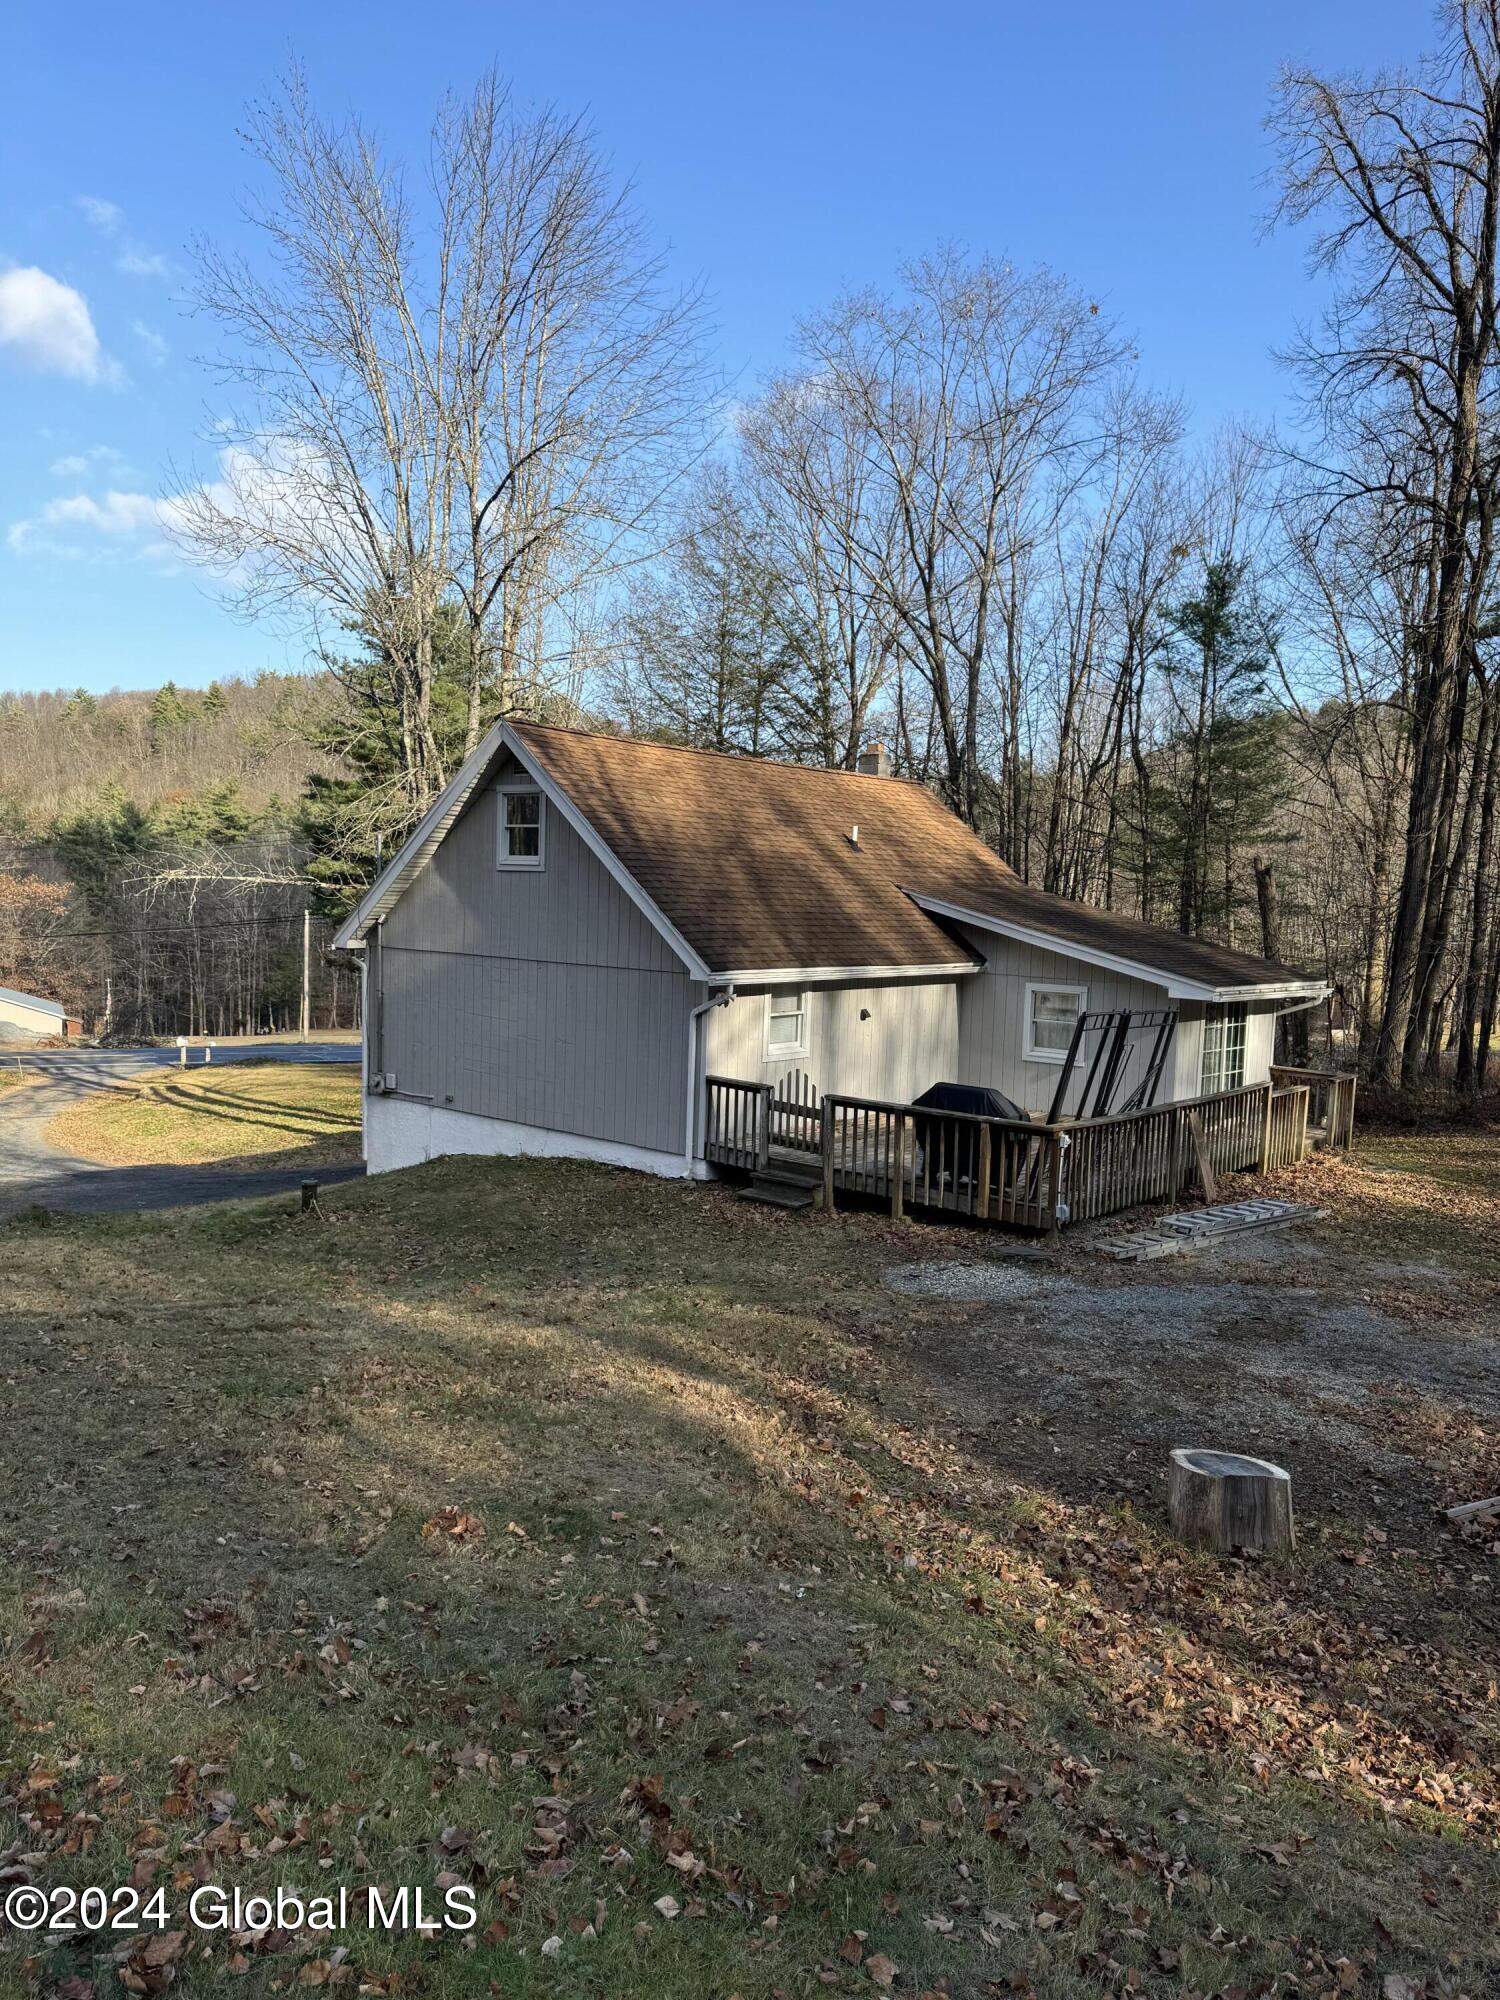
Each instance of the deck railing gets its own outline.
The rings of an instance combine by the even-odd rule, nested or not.
[[[711,1075],[706,1078],[705,1157],[714,1163],[754,1172],[764,1169],[770,1158],[772,1085]]]
[[[831,1206],[836,1190],[888,1200],[896,1216],[910,1205],[1033,1228],[1049,1228],[1057,1194],[1059,1148],[1055,1130],[1046,1126],[843,1095],[823,1098],[822,1155],[825,1205]]]
[[[1191,1114],[1195,1114],[1207,1161],[1215,1174],[1249,1170],[1260,1164],[1270,1086],[1259,1085],[1103,1118],[1077,1121],[1064,1128],[1068,1142],[1064,1192],[1068,1222],[1086,1221],[1151,1201],[1172,1200],[1197,1174],[1197,1147]]]
[[[1352,1143],[1357,1080],[1354,1075],[1278,1065],[1273,1065],[1270,1073],[1274,1085],[1306,1086],[1310,1094],[1308,1125],[1315,1144],[1330,1150],[1347,1151]]]
[[[1353,1080],[1319,1073],[1275,1071],[1272,1081],[1134,1112],[1057,1124],[1006,1120],[843,1094],[824,1096],[817,1112],[824,1204],[831,1208],[839,1191],[886,1202],[897,1217],[908,1208],[933,1210],[1040,1231],[1098,1218],[1145,1203],[1175,1200],[1185,1188],[1200,1185],[1205,1165],[1212,1175],[1280,1169],[1306,1157],[1317,1096],[1312,1077],[1324,1088],[1330,1128],[1345,1145],[1352,1130]],[[772,1087],[737,1079],[709,1077],[705,1153],[710,1162],[757,1171],[791,1150],[777,1135],[789,1107],[773,1098]],[[806,1106],[790,1107],[805,1120]]]
[[[1281,1085],[1273,1082],[1261,1170],[1274,1171],[1297,1164],[1308,1152],[1310,1091],[1303,1084]]]

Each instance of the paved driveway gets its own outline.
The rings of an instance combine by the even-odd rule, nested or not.
[[[79,1212],[129,1211],[275,1194],[298,1187],[304,1175],[298,1168],[226,1169],[214,1166],[106,1167],[59,1152],[45,1138],[45,1128],[59,1111],[78,1099],[125,1079],[178,1064],[176,1049],[82,1049],[21,1054],[25,1067],[43,1072],[43,1081],[0,1093],[0,1214],[31,1204]],[[267,1041],[221,1045],[214,1051],[213,1066],[256,1058],[290,1062],[349,1062],[358,1058],[357,1046],[342,1044]],[[329,1183],[362,1175],[364,1168],[357,1165],[317,1169],[317,1178]],[[194,1049],[189,1056],[195,1070],[202,1061],[201,1049]],[[13,1063],[14,1054],[4,1053],[0,1063]]]

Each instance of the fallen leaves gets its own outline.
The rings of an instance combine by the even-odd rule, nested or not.
[[[116,1974],[125,1991],[137,1994],[155,1994],[163,1992],[175,1979],[177,1966],[189,1943],[189,1933],[184,1930],[169,1930],[150,1935],[127,1939],[116,1947],[114,1954]]]
[[[471,1543],[477,1542],[484,1537],[485,1529],[480,1516],[451,1504],[440,1509],[423,1522],[420,1533],[424,1540],[442,1540]]]

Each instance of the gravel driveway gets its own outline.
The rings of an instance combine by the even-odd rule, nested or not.
[[[25,1067],[42,1072],[42,1081],[0,1092],[0,1215],[31,1205],[75,1212],[123,1212],[276,1194],[299,1186],[304,1170],[282,1166],[251,1169],[182,1165],[112,1168],[59,1152],[45,1137],[46,1126],[66,1106],[120,1081],[178,1064],[176,1049],[81,1049],[21,1053]],[[216,1046],[213,1066],[252,1059],[286,1062],[344,1062],[358,1058],[355,1045],[265,1041]],[[363,1175],[363,1165],[318,1169],[317,1178],[331,1183]],[[201,1064],[201,1052],[192,1051],[192,1068]]]

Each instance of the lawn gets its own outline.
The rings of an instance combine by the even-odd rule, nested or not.
[[[61,1112],[47,1127],[47,1139],[64,1153],[114,1166],[166,1164],[253,1163],[273,1154],[284,1165],[330,1165],[359,1158],[360,1105],[358,1064],[244,1062],[216,1065],[200,1063],[133,1080],[96,1093]]]
[[[0,1985],[41,1996],[176,1991],[609,1996],[1278,1994],[1479,1997],[1495,1992],[1499,1792],[1493,1547],[1452,1537],[1434,1505],[1497,1488],[1495,1280],[1469,1244],[1401,1266],[1411,1176],[1327,1164],[1304,1177],[1332,1218],[1286,1256],[1129,1273],[1072,1248],[1044,1264],[990,1260],[992,1237],[863,1215],[784,1217],[697,1189],[562,1162],[445,1162],[325,1194],[321,1218],[276,1201],[160,1217],[17,1220],[0,1243],[8,1423],[0,1430],[0,1627],[7,1713],[0,1862],[10,1880],[162,1891],[165,1930],[4,1938]],[[1293,1467],[1302,1547],[1286,1565],[1189,1556],[1166,1539],[1160,1493],[1167,1442],[1215,1440],[1226,1411]],[[475,1896],[472,1931],[192,1929],[182,1917],[192,1890],[406,1886]]]

